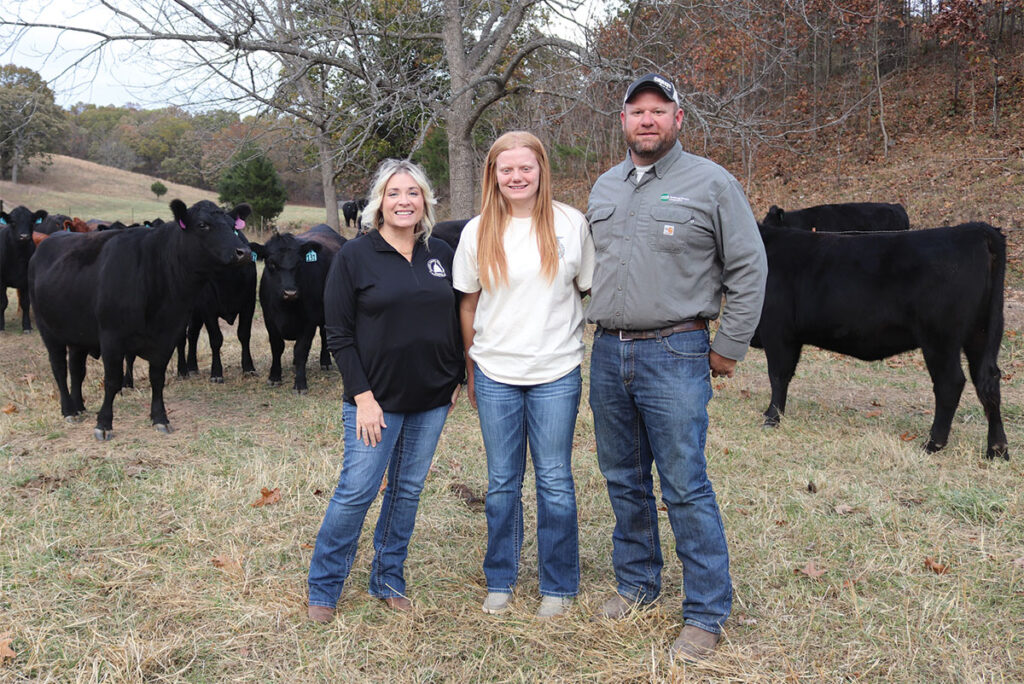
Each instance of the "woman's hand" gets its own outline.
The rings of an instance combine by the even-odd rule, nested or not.
[[[356,404],[356,438],[362,441],[366,446],[375,447],[381,440],[381,430],[386,427],[383,411],[373,396],[372,391],[368,391],[355,395],[354,399]]]
[[[457,384],[452,394],[449,407],[448,414],[449,416],[454,411],[461,389],[461,385]]]
[[[467,377],[467,398],[474,410],[477,410],[477,402],[475,394],[474,377],[471,370]]]

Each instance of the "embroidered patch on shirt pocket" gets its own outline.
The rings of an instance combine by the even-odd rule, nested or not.
[[[679,253],[683,251],[685,244],[685,233],[688,225],[692,224],[695,216],[691,210],[684,208],[659,206],[652,210],[652,222],[653,228],[649,243],[652,250],[671,253]]]

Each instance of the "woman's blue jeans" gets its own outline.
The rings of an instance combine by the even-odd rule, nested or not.
[[[631,600],[647,604],[659,596],[663,563],[659,538],[657,505],[653,492],[652,464],[657,466],[663,502],[666,506],[684,576],[683,622],[717,633],[731,610],[732,593],[727,545],[716,497],[707,475],[704,451],[708,424],[707,405],[711,397],[708,331],[683,332],[647,340],[624,341],[598,328],[593,342],[589,400],[593,411],[599,464],[605,478],[616,522],[613,534],[613,561],[619,594]]]
[[[577,595],[579,584],[579,560],[576,498],[571,466],[574,429],[581,396],[581,373],[579,367],[555,381],[538,385],[519,386],[502,383],[489,378],[477,366],[474,370],[475,393],[488,466],[488,489],[485,504],[488,532],[488,543],[483,566],[489,592],[511,593],[517,581],[524,534],[522,492],[528,444],[533,463],[537,490],[537,545],[540,594],[547,596],[568,597]]]
[[[448,411],[448,405],[417,413],[384,413],[385,427],[380,442],[372,448],[356,438],[356,406],[345,402],[343,408],[345,430],[343,463],[337,487],[329,503],[316,542],[309,570],[309,605],[335,607],[356,554],[358,541],[367,511],[378,494],[383,475],[387,470],[387,483],[373,541],[375,552],[371,568],[369,592],[377,598],[404,596],[406,589],[403,568],[409,541],[413,532],[419,500]]]

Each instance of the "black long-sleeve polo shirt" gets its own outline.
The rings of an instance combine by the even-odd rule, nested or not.
[[[383,410],[403,413],[429,410],[449,403],[453,391],[465,374],[456,298],[452,285],[453,250],[444,241],[432,237],[427,244],[416,240],[411,263],[398,253],[376,230],[345,243],[333,260],[324,292],[327,345],[343,377],[344,400],[354,404],[354,396],[370,389]]]

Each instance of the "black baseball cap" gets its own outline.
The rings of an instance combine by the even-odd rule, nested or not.
[[[671,81],[663,76],[655,73],[649,73],[637,79],[627,88],[623,103],[626,104],[641,90],[655,90],[661,93],[666,99],[671,101],[680,106],[679,96],[675,87]]]

